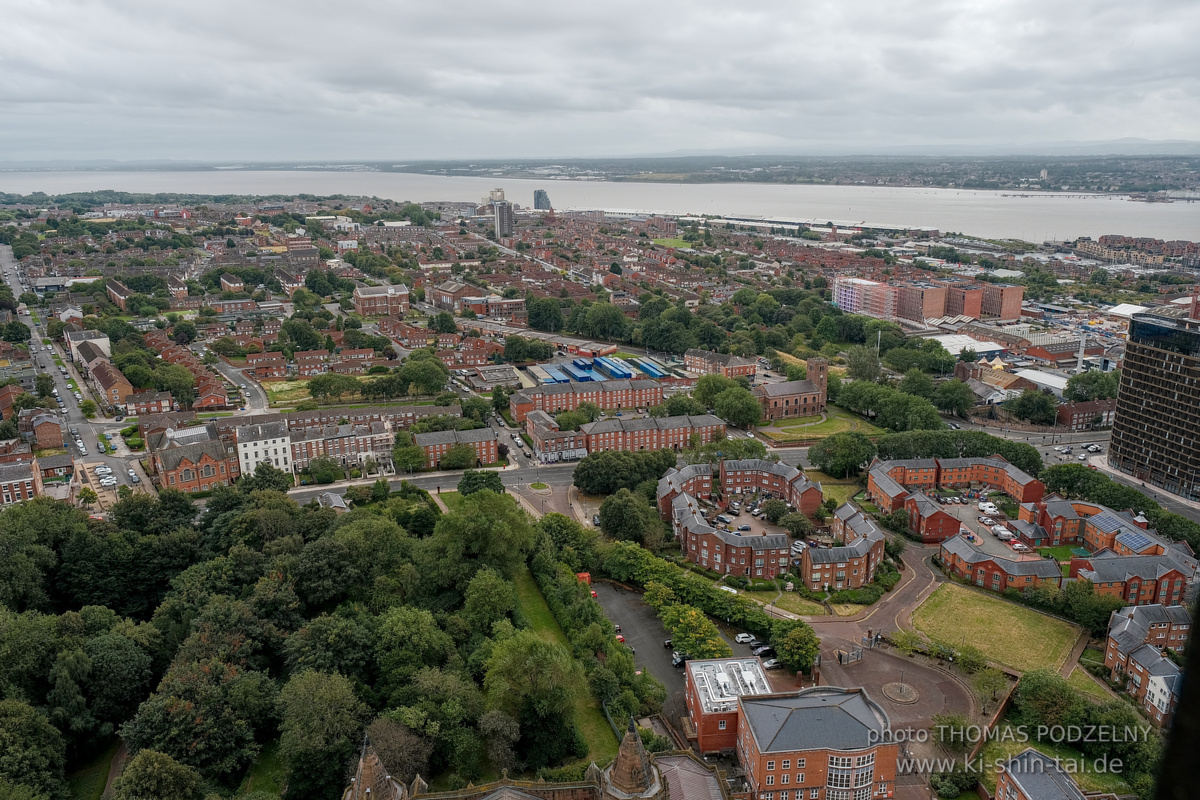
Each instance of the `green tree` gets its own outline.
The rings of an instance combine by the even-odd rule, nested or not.
[[[675,603],[667,605],[660,609],[659,614],[666,628],[670,631],[675,649],[696,659],[724,658],[732,655],[732,650],[728,643],[722,638],[716,626],[700,609],[693,606]]]
[[[934,393],[934,386],[933,379],[921,370],[914,367],[908,370],[898,385],[898,389],[902,392],[931,400]]]
[[[357,753],[368,708],[356,695],[350,681],[343,676],[306,670],[291,677],[280,693],[279,699],[282,722],[280,744],[280,753],[288,771],[288,798],[338,798],[344,787],[343,775],[346,766]]]
[[[153,370],[155,386],[159,391],[169,391],[174,401],[185,407],[190,406],[195,397],[195,378],[187,368],[181,365],[162,363]]]
[[[96,492],[89,487],[82,487],[77,496],[78,501],[86,508],[98,502],[98,496]]]
[[[85,399],[80,404],[80,410],[84,415],[88,419],[94,418],[98,410],[97,404],[92,399]]]
[[[762,508],[764,518],[772,524],[777,524],[788,512],[787,504],[783,501],[778,499],[772,499],[763,503]]]
[[[707,407],[689,395],[680,393],[671,396],[664,401],[663,408],[665,412],[664,416],[697,416],[707,413]]]
[[[460,495],[466,496],[482,490],[489,490],[499,494],[504,493],[504,487],[499,473],[494,471],[472,470],[465,470],[457,488]]]
[[[263,490],[271,490],[281,492],[285,492],[294,486],[294,480],[290,474],[266,462],[261,462],[255,466],[254,472],[249,475],[242,475],[238,483],[239,488],[245,493]]]
[[[727,390],[738,386],[733,380],[717,374],[700,376],[691,396],[706,409],[713,407],[717,396]]]
[[[114,786],[113,800],[199,800],[201,776],[194,768],[179,763],[166,754],[149,749],[142,749],[130,760]]]
[[[984,700],[995,700],[998,694],[1008,686],[1008,680],[1002,671],[993,667],[986,667],[975,674],[972,679],[972,683],[978,695]]]
[[[415,444],[411,433],[402,430],[396,432],[393,450],[393,464],[398,471],[415,471],[424,467],[426,463],[426,458],[424,450]]]
[[[0,778],[15,784],[28,786],[56,797],[63,796],[66,787],[64,783],[65,747],[62,735],[43,715],[26,702],[10,699],[0,701]]]
[[[973,406],[978,402],[974,393],[966,383],[956,378],[942,383],[935,389],[932,399],[934,404],[939,410],[950,413],[961,418],[966,418]]]
[[[54,380],[49,374],[43,373],[39,373],[35,379],[35,387],[38,396],[44,398],[50,397],[55,387]]]
[[[609,303],[595,303],[587,309],[585,318],[584,329],[581,333],[588,336],[607,341],[619,341],[624,340],[630,323],[620,308]]]
[[[484,684],[489,706],[499,709],[514,717],[519,717],[527,702],[542,716],[560,715],[569,718],[574,694],[584,682],[579,664],[563,646],[544,639],[531,630],[523,630],[496,644],[488,663]]]
[[[509,408],[509,393],[504,387],[498,386],[493,389],[491,398],[494,412],[501,413]]]
[[[1075,402],[1084,402],[1094,400],[1115,398],[1118,392],[1119,372],[1104,372],[1096,370],[1088,370],[1075,375],[1068,379],[1064,394],[1064,399]]]
[[[716,415],[730,424],[744,428],[757,424],[762,416],[762,408],[756,397],[749,391],[740,387],[734,387],[726,390],[717,395],[714,401],[714,408]]]
[[[833,477],[839,478],[859,474],[863,466],[871,461],[876,453],[876,447],[866,435],[855,432],[844,432],[827,437],[809,449],[809,457],[814,466]]]
[[[457,332],[458,328],[453,316],[450,312],[443,311],[434,316],[430,321],[430,328],[433,332],[451,334]]]
[[[465,443],[459,443],[450,447],[442,457],[440,464],[443,469],[463,469],[474,466],[478,462],[477,452],[472,445]]]
[[[510,495],[487,492],[478,492],[464,497],[458,510],[441,516],[436,525],[433,535],[421,541],[417,556],[418,566],[426,580],[440,587],[458,586],[461,590],[479,568],[490,566],[509,578],[513,577],[534,545],[534,531],[527,516]]]
[[[27,326],[16,320],[8,322],[4,327],[2,338],[6,341],[18,344],[28,342],[31,338],[31,331]]]
[[[798,512],[794,512],[785,515],[779,520],[779,524],[787,530],[795,538],[802,539],[812,534],[814,528],[812,522],[803,514]]]
[[[819,652],[820,642],[812,628],[803,622],[793,626],[781,636],[772,636],[771,643],[777,652],[777,657],[786,670],[794,673],[802,671],[809,673]]]
[[[185,346],[196,340],[197,335],[197,330],[196,326],[192,321],[184,320],[175,324],[172,329],[172,338],[178,345]]]
[[[651,519],[652,510],[641,496],[624,488],[606,498],[601,505],[599,511],[600,530],[613,539],[641,543]]]
[[[880,360],[873,348],[867,346],[859,345],[850,348],[846,351],[847,373],[852,380],[859,380],[872,382],[877,381],[882,371]]]
[[[1021,395],[1005,403],[1006,407],[1018,418],[1039,425],[1050,425],[1055,422],[1057,411],[1057,403],[1053,395],[1048,393],[1034,390],[1024,390]]]
[[[557,332],[563,329],[565,323],[560,306],[557,301],[551,298],[536,298],[529,303],[527,307],[529,325],[532,329],[547,332]]]

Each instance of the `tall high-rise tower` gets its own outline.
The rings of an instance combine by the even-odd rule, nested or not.
[[[513,210],[512,203],[502,200],[498,203],[492,203],[492,209],[496,215],[496,234],[497,238],[503,239],[513,235]]]
[[[1192,499],[1200,499],[1200,318],[1200,305],[1194,297],[1190,308],[1170,309],[1155,313],[1135,314],[1131,320],[1120,381],[1108,461],[1111,467],[1149,484]]]
[[[534,191],[534,210],[550,210],[552,207],[547,191],[543,189],[538,189]]]

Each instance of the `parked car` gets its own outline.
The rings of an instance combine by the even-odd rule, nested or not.
[[[592,525],[598,527],[600,523],[600,519],[598,515],[594,515],[592,519]]]
[[[731,520],[727,515],[721,514],[716,517],[717,521],[723,524],[727,524],[731,522]]]
[[[735,642],[742,644],[747,644],[754,641],[754,636],[751,634],[743,632],[736,635],[735,638]]]
[[[130,476],[131,478],[132,483],[136,484],[140,483],[140,478],[135,474]],[[84,454],[86,455],[86,451]]]
[[[1087,460],[1088,456],[1084,453],[1080,453],[1078,457],[1078,460],[1082,462]]]
[[[598,598],[598,593],[594,590],[593,589],[590,593],[592,598],[594,599]],[[134,477],[136,481],[136,476],[134,476]]]
[[[763,670],[774,670],[783,668],[781,662],[775,658],[770,658],[763,661],[762,666]]]
[[[116,486],[118,482],[115,478],[108,477],[106,478],[102,478],[98,483],[103,487],[107,487]]]
[[[741,525],[736,529],[739,531],[743,531],[743,532],[752,530],[750,525]]]
[[[616,641],[620,643],[625,643],[625,637],[619,634],[615,636]]]
[[[673,644],[673,640],[669,638],[664,641],[664,649],[671,649]]]
[[[748,642],[749,646],[752,651],[759,648],[767,646],[768,644],[756,638],[752,638],[750,642]]]
[[[1014,551],[1021,552],[1026,552],[1030,550],[1028,546],[1020,542],[1015,542],[1012,546]]]
[[[760,648],[755,649],[752,651],[755,656],[762,657],[774,657],[776,654],[775,650],[769,646],[765,646]]]
[[[672,659],[671,663],[673,667],[680,668],[689,660],[689,655],[675,651],[672,655]]]

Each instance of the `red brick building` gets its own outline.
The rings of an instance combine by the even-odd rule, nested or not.
[[[92,371],[92,379],[96,393],[104,405],[113,407],[124,406],[127,397],[133,394],[133,387],[121,372],[108,361],[98,363]]]
[[[945,287],[929,282],[915,282],[899,286],[897,294],[898,305],[897,316],[902,319],[921,322],[927,319],[935,319],[945,315],[947,291]]]
[[[1021,590],[1038,586],[1045,582],[1060,586],[1063,578],[1057,561],[1034,555],[1008,558],[990,555],[972,545],[961,536],[955,536],[942,542],[939,551],[939,559],[946,570],[961,579],[981,588],[997,592],[1013,589]]]
[[[831,532],[835,537],[843,540],[844,545],[830,548],[806,547],[801,556],[801,574],[803,583],[813,591],[834,591],[859,588],[873,581],[877,567],[884,557],[885,537],[878,525],[849,503],[845,503],[834,512]]]
[[[116,280],[110,280],[106,282],[106,292],[111,301],[123,311],[127,311],[127,303],[134,293],[122,283]]]
[[[541,410],[553,415],[563,411],[575,410],[581,403],[590,402],[595,404],[602,410],[608,410],[628,408],[646,408],[663,403],[663,386],[655,381],[647,379],[623,379],[592,382],[545,385],[532,389],[524,389],[513,394],[509,398],[510,411],[517,423],[523,423],[528,413],[534,410]]]
[[[414,435],[414,442],[424,450],[426,458],[426,468],[432,469],[437,467],[447,452],[457,444],[467,444],[475,448],[477,464],[482,465],[498,462],[497,438],[494,430],[487,428],[464,431],[448,431],[418,434]]]
[[[1021,315],[1021,306],[1023,301],[1024,287],[1019,285],[983,283],[983,296],[981,304],[982,315],[986,317],[993,317],[1002,322],[1017,321]]]
[[[851,800],[860,796],[866,800],[883,800],[895,796],[898,744],[886,733],[891,725],[885,711],[862,690],[820,686],[793,693],[739,697],[737,755],[744,772],[744,779],[749,785],[748,800],[784,800],[799,797],[808,800],[815,790],[817,800]]]
[[[32,499],[42,494],[42,478],[34,460],[0,464],[0,505],[5,506],[16,504]]]
[[[1185,605],[1167,606],[1152,604],[1139,606],[1129,606],[1113,612],[1109,623],[1104,664],[1110,671],[1110,679],[1115,682],[1120,681],[1120,674],[1129,670],[1129,656],[1140,648],[1148,645],[1161,652],[1172,650],[1179,654],[1183,653],[1190,635],[1192,619]]]
[[[353,301],[355,312],[363,316],[386,316],[399,317],[408,313],[410,305],[408,287],[403,284],[389,285],[371,287],[363,286],[356,287],[353,293]]]
[[[723,574],[757,579],[770,580],[788,571],[789,563],[790,537],[786,534],[745,535],[711,526],[702,515],[698,502],[691,495],[677,495],[672,502],[670,520],[686,559],[703,567]]]
[[[1112,426],[1115,415],[1116,398],[1079,402],[1064,403],[1058,406],[1056,424],[1062,426],[1071,431],[1082,431],[1098,429]]]
[[[129,395],[126,399],[126,409],[128,414],[140,416],[147,414],[165,413],[174,410],[172,395],[169,391],[157,392],[139,392]]]
[[[1030,748],[1009,759],[997,772],[997,784],[995,796],[998,800],[1085,800],[1085,795],[1057,760]]]
[[[795,417],[805,417],[821,414],[825,410],[827,394],[828,360],[821,358],[807,360],[807,379],[760,385],[753,390],[762,407],[764,421],[770,421]]]
[[[246,372],[258,380],[287,378],[287,363],[280,352],[264,352],[248,354]]]
[[[769,694],[771,690],[759,658],[728,658],[687,661],[685,669],[685,700],[691,724],[696,733],[697,748],[702,756],[736,749],[739,720],[738,697]]]
[[[719,374],[731,379],[743,376],[748,378],[750,382],[754,383],[757,372],[757,360],[692,348],[686,351],[684,355],[684,365],[686,370],[699,374]]]
[[[614,419],[604,419],[582,425],[579,430],[585,435],[586,448],[589,453],[610,450],[629,450],[634,451],[671,449],[678,451],[689,448],[696,442],[702,445],[724,437],[726,429],[725,422],[711,415],[656,418],[652,417],[628,420]]]
[[[1120,597],[1127,605],[1147,605],[1158,604],[1169,606],[1182,604],[1196,573],[1196,559],[1181,549],[1172,549],[1161,555],[1123,556],[1106,550],[1083,557],[1072,557],[1069,569],[1070,577],[1092,581],[1095,593]]]

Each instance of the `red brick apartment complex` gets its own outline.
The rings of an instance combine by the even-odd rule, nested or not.
[[[602,410],[629,408],[645,408],[663,403],[663,392],[661,384],[649,379],[621,379],[592,382],[547,385],[519,391],[510,396],[510,411],[517,423],[523,423],[527,415],[534,410],[540,410],[552,415],[564,411],[575,410],[582,403],[589,402],[594,403]]]
[[[903,319],[919,322],[944,316],[946,307],[947,289],[943,286],[930,282],[914,282],[898,286],[898,305],[897,316]]]
[[[936,459],[918,459],[887,461],[876,460],[870,467],[867,486],[868,496],[886,514],[900,508],[912,490],[925,491],[941,488],[958,489],[978,485],[1003,491],[1019,503],[1035,502],[1044,496],[1044,484],[997,455],[986,458]]]
[[[942,542],[939,553],[939,559],[946,570],[961,579],[981,588],[997,592],[1013,589],[1021,590],[1049,583],[1060,586],[1062,580],[1061,569],[1055,560],[1032,556],[1023,557],[1015,555],[1011,558],[991,555],[975,547],[959,536],[954,536]]]
[[[414,435],[414,442],[424,450],[426,458],[426,468],[436,468],[450,448],[458,444],[469,444],[476,450],[476,462],[481,465],[494,463],[498,460],[496,432],[489,428],[464,431],[448,431],[418,434]]]
[[[364,286],[357,286],[353,293],[353,301],[355,312],[363,316],[389,316],[398,317],[407,314],[409,310],[409,289],[403,284],[370,287]]]
[[[862,690],[820,686],[793,693],[738,697],[739,716],[737,754],[750,787],[749,800],[878,800],[894,796],[898,746],[884,734],[891,727],[885,711]]]
[[[747,535],[710,526],[702,515],[698,501],[690,495],[680,494],[672,499],[670,520],[686,559],[705,568],[727,575],[765,579],[772,579],[788,571],[790,540],[787,534]]]
[[[860,588],[874,579],[874,574],[884,555],[885,537],[875,522],[848,502],[835,510],[832,525],[832,534],[846,543],[842,546],[827,548],[806,547],[801,558],[801,574],[804,584],[813,591],[851,589]]]
[[[759,658],[728,658],[720,659],[687,661],[685,672],[685,700],[691,725],[696,735],[697,750],[703,755],[732,751],[736,748],[739,718],[738,697],[770,694],[771,690]]]
[[[781,499],[811,518],[823,501],[822,489],[797,468],[764,460],[751,459],[747,460],[727,460],[719,463],[718,493],[726,502],[736,495],[757,492]],[[659,482],[657,490],[657,504],[662,518],[669,519],[673,499],[682,493],[704,500],[713,498],[713,478],[711,464],[696,464],[669,471]]]
[[[585,436],[585,446],[589,453],[610,450],[628,450],[633,451],[671,449],[677,451],[691,447],[693,436],[702,445],[724,437],[726,429],[725,422],[712,415],[656,418],[652,417],[626,420],[608,419],[580,425],[580,432]]]
[[[728,378],[747,377],[753,384],[757,373],[757,360],[693,348],[686,351],[684,357],[684,365],[686,370],[699,374],[719,374]]]
[[[764,384],[755,388],[754,393],[762,406],[764,420],[770,421],[795,417],[806,417],[822,413],[826,405],[827,392],[828,360],[821,358],[807,360],[807,379],[773,384]]]

